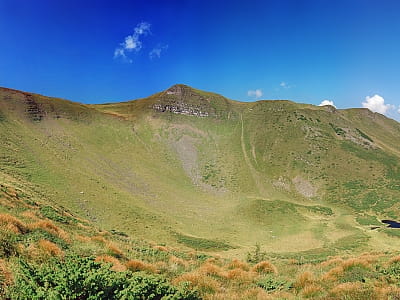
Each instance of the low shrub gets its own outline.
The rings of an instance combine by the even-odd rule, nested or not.
[[[34,300],[45,299],[160,299],[182,299],[193,300],[200,299],[195,291],[189,290],[187,285],[176,287],[167,282],[163,277],[156,275],[150,275],[142,273],[122,272],[115,272],[111,270],[109,264],[102,264],[94,261],[93,258],[84,258],[74,256],[67,257],[62,261],[55,258],[50,259],[47,263],[41,264],[31,264],[21,259],[19,261],[19,269],[15,277],[15,283],[10,289],[8,296],[12,299],[30,299]]]
[[[268,275],[257,282],[257,285],[262,288],[268,292],[287,290],[288,290],[292,287],[292,283],[287,281],[286,280],[272,275]]]

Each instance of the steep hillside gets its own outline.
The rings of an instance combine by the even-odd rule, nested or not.
[[[200,91],[184,85],[175,86],[144,99],[99,105],[87,105],[6,89],[0,89],[0,136],[3,143],[0,152],[0,177],[2,181],[28,182],[41,193],[48,203],[63,207],[105,229],[124,232],[128,235],[186,248],[222,253],[226,256],[242,255],[258,243],[269,254],[288,255],[314,253],[328,255],[350,250],[390,250],[400,247],[396,229],[388,229],[380,225],[380,219],[400,220],[400,212],[397,202],[400,192],[400,124],[383,116],[364,109],[337,110],[331,106],[319,107],[286,101],[259,101],[252,103],[235,102],[216,94]],[[381,227],[371,230],[371,226]]]

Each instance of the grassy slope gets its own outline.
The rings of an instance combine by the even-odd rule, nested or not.
[[[240,103],[228,100],[218,95],[185,88],[183,98],[160,93],[141,100],[115,104],[88,106],[36,95],[29,96],[7,90],[0,90],[0,133],[7,146],[1,148],[2,176],[22,179],[31,183],[46,196],[47,200],[65,207],[108,230],[115,229],[140,238],[177,245],[208,249],[209,244],[214,251],[226,250],[225,256],[242,254],[258,242],[269,253],[287,253],[312,250],[317,253],[341,252],[347,249],[394,249],[399,246],[398,238],[389,236],[387,230],[370,231],[368,222],[374,224],[373,217],[398,218],[399,212],[396,201],[400,189],[397,167],[400,131],[398,123],[364,110],[350,110],[340,111],[283,101],[261,101],[254,103]],[[153,111],[152,105],[162,102],[172,103],[186,102],[195,107],[201,101],[201,109],[210,112],[211,117],[200,117]],[[37,106],[33,113],[27,113],[27,98],[32,97]]]

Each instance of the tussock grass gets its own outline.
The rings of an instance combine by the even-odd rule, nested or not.
[[[388,263],[389,265],[397,263],[400,263],[400,255],[398,255],[393,257],[388,261]]]
[[[8,266],[7,262],[3,259],[0,259],[0,297],[2,294],[2,289],[4,290],[5,288],[13,283],[13,276],[11,271]]]
[[[39,249],[46,255],[52,256],[56,256],[60,257],[64,255],[64,252],[54,243],[53,243],[50,241],[42,239],[43,240],[39,240],[38,245]]]
[[[205,294],[212,294],[221,289],[221,283],[215,279],[210,276],[209,276],[197,271],[191,271],[193,272],[186,273],[173,279],[173,283],[176,284],[187,282],[189,283],[192,288],[196,288]]]
[[[54,224],[54,223],[48,220],[42,220],[28,225],[28,228],[32,231],[36,229],[42,229],[53,235],[58,237],[65,241],[65,242],[70,243],[70,237],[68,233]]]
[[[96,236],[91,237],[91,240],[97,242],[101,244],[105,244],[109,242],[103,237],[104,236],[98,235]]]
[[[138,271],[146,271],[152,273],[156,273],[158,272],[157,268],[153,265],[139,260],[130,260],[125,263],[126,268],[131,271],[137,272]]]
[[[342,283],[336,286],[329,291],[330,296],[336,299],[345,299],[358,300],[362,300],[371,299],[369,300],[378,299],[375,293],[371,287],[358,282],[349,282],[345,283]]]
[[[109,253],[117,257],[124,257],[124,253],[123,252],[115,243],[109,242],[106,246],[108,249]]]
[[[315,299],[318,295],[322,293],[324,289],[323,288],[322,286],[314,283],[310,283],[303,286],[301,293],[301,295],[305,298],[313,298]]]
[[[127,268],[116,258],[112,256],[106,255],[100,255],[95,258],[95,261],[98,262],[108,263],[112,264],[112,270],[119,272],[125,271]]]
[[[206,261],[204,264],[203,263],[197,271],[205,275],[209,275],[221,277],[223,276],[224,270],[220,267],[219,266],[212,263],[213,262]]]
[[[158,245],[153,246],[153,248],[157,250],[158,250],[158,251],[169,252],[169,249],[167,247]]]
[[[240,268],[236,268],[227,271],[224,277],[230,280],[239,282],[244,283],[250,283],[254,281],[254,279],[258,277],[258,274],[255,272],[250,271],[246,271]]]
[[[267,261],[262,261],[253,266],[252,271],[260,273],[267,273],[265,274],[272,273],[277,273],[278,271],[277,269],[271,262]]]
[[[226,267],[229,269],[234,269],[238,268],[247,271],[250,269],[250,265],[249,267],[248,263],[242,261],[238,259],[233,259],[233,260],[229,262],[229,263]]]
[[[169,264],[171,265],[180,266],[184,268],[187,268],[189,266],[190,262],[181,258],[179,258],[173,255],[172,254],[169,258]]]
[[[30,230],[29,229],[26,224],[21,221],[17,218],[11,215],[7,214],[0,214],[0,226],[2,226],[11,231],[17,234],[22,234],[26,233]]]
[[[313,273],[309,271],[305,271],[305,272],[300,273],[297,277],[295,282],[294,285],[296,289],[302,289],[307,286],[312,284],[315,280],[314,275]]]

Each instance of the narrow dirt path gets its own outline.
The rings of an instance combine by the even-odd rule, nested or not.
[[[262,183],[260,176],[258,172],[251,163],[251,162],[247,154],[244,139],[244,126],[243,117],[241,113],[241,146],[245,161],[250,171],[252,177],[257,187],[258,191],[260,195],[265,196],[268,194],[265,189],[264,185]]]

